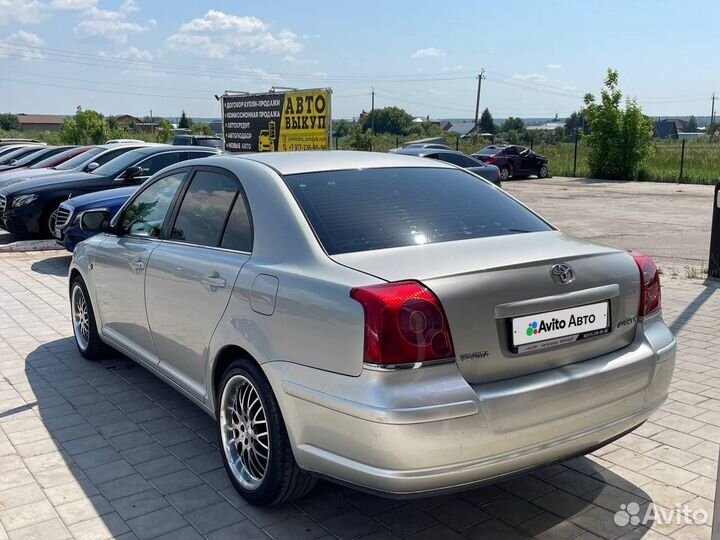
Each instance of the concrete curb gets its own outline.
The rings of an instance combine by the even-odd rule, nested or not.
[[[61,250],[65,248],[57,244],[55,240],[25,240],[23,241],[18,241],[6,244],[0,244],[0,253],[31,252],[40,251]]]

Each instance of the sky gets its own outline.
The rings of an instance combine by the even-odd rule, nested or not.
[[[219,117],[219,103],[212,97],[225,91],[266,91],[272,86],[303,88],[331,87],[333,118],[351,118],[370,108],[373,87],[376,107],[398,105],[414,115],[436,119],[474,117],[478,73],[485,68],[479,109],[489,108],[494,117],[564,117],[581,107],[584,93],[598,94],[608,67],[619,70],[622,92],[637,99],[648,116],[710,115],[712,92],[720,92],[720,39],[716,28],[720,19],[720,4],[717,0],[555,1],[464,1],[452,2],[315,0],[308,2],[277,0],[208,1],[170,0],[0,0],[0,112],[72,114],[78,105],[110,115],[123,114],[175,117],[184,109],[191,117]]]

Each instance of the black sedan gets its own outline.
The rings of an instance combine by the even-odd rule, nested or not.
[[[535,153],[530,149],[525,147],[514,145],[490,145],[477,152],[473,153],[472,157],[481,160],[485,163],[494,165],[498,167],[500,171],[500,177],[503,182],[513,177],[517,178],[535,175],[539,178],[545,178],[549,175],[548,168],[548,159]]]
[[[415,147],[410,146],[394,152],[398,154],[410,155],[443,161],[460,167],[470,171],[478,175],[502,188],[498,167],[484,163],[476,158],[468,156],[463,153],[458,151],[431,148]]]
[[[14,234],[38,234],[44,237],[51,237],[54,229],[54,212],[63,201],[74,196],[124,186],[138,185],[160,170],[168,166],[185,160],[199,158],[221,153],[218,149],[182,146],[158,145],[130,151],[110,161],[90,172],[74,172],[62,173],[25,180],[19,179],[12,183],[5,184],[0,191],[0,227]]]

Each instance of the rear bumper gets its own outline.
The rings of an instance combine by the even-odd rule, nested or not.
[[[359,377],[347,377],[284,362],[266,362],[263,366],[280,403],[296,457],[301,468],[368,490],[396,496],[422,495],[470,487],[591,451],[640,425],[666,398],[675,363],[676,342],[659,315],[638,325],[635,340],[624,349],[573,365],[488,384],[468,384],[453,364],[391,372],[364,371]]]

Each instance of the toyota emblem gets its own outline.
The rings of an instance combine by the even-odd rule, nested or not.
[[[575,280],[575,273],[572,267],[567,264],[563,263],[559,263],[552,266],[551,271],[551,277],[554,282],[559,285],[568,285]]]

